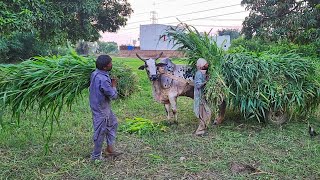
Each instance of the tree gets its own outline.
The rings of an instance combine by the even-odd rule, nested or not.
[[[126,25],[128,18],[133,11],[127,0],[45,0],[24,1],[18,0],[6,0],[0,2],[0,30],[1,36],[9,36],[14,32],[37,32],[39,37],[43,41],[48,41],[52,43],[61,43],[61,40],[65,41],[67,39],[75,42],[83,38],[86,41],[94,41],[98,40],[100,31],[104,32],[108,31],[113,32]]]
[[[320,38],[320,7],[319,0],[280,0],[242,0],[241,4],[245,6],[247,10],[250,10],[250,13],[243,23],[243,27],[242,32],[246,38],[250,39],[254,36],[262,37],[262,39],[274,41],[281,39],[287,39],[292,42],[303,43],[308,43],[314,41],[314,38]]]
[[[221,29],[223,30],[218,30],[218,35],[220,36],[227,35],[231,36],[230,37],[231,42],[233,39],[237,39],[240,35],[240,34],[239,30],[235,29]]]
[[[99,32],[113,32],[126,25],[128,18],[133,11],[127,0],[35,0],[31,1],[13,0],[4,0],[0,2],[0,57],[7,57],[4,59],[8,59],[8,53],[12,53],[8,44],[12,44],[11,42],[17,34],[30,34],[34,39],[36,44],[41,44],[45,43],[49,45],[41,46],[48,49],[51,46],[66,44],[67,40],[68,40],[75,44],[78,40],[95,41],[100,37]],[[40,52],[32,51],[31,55],[40,55]],[[22,55],[26,49],[19,49]],[[13,44],[20,43],[19,41],[17,42],[13,42]]]
[[[111,53],[118,53],[118,46],[116,42],[98,42],[98,46],[99,46],[98,50],[99,52],[108,54]]]

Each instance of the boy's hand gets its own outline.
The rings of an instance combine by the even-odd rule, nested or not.
[[[111,81],[111,86],[114,88],[116,88],[117,84],[117,79],[116,78],[112,78]]]

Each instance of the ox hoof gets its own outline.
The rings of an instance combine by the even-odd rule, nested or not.
[[[176,121],[162,121],[162,124],[166,126],[178,125],[178,122]]]
[[[220,123],[216,120],[215,119],[212,123],[212,126],[215,127],[219,125]]]
[[[199,137],[206,137],[210,134],[206,131],[205,131],[201,133],[199,133],[193,132],[192,134],[194,135],[192,136]]]
[[[170,126],[174,125],[178,125],[178,122],[176,121],[172,121],[168,122],[169,127]]]

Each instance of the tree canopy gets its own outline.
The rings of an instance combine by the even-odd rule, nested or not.
[[[231,42],[233,39],[237,39],[240,35],[240,34],[239,30],[235,29],[221,29],[223,30],[218,30],[218,35],[220,36],[227,35],[231,36],[230,37]]]
[[[75,43],[78,39],[83,39],[87,41],[94,41],[98,40],[100,31],[104,32],[108,31],[113,32],[126,25],[128,18],[133,11],[127,0],[35,0],[31,1],[13,0],[5,0],[0,2],[0,35],[3,37],[8,37],[14,32],[27,32],[36,33],[38,38],[43,41],[49,42],[54,44],[58,44],[67,39]]]
[[[250,13],[243,23],[242,33],[249,39],[256,35],[256,36],[273,41],[273,40],[286,39],[290,40],[291,42],[302,43],[302,44],[312,42],[316,38],[320,38],[320,4],[319,0],[248,0],[242,0],[241,4],[247,7],[245,9],[250,11]]]

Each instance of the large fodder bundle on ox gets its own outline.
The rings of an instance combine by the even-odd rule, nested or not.
[[[0,104],[1,110],[8,108],[12,113],[13,117],[19,121],[22,114],[31,109],[36,108],[39,113],[44,112],[46,116],[46,120],[45,124],[50,121],[51,125],[55,121],[58,123],[59,116],[61,111],[64,106],[71,107],[71,106],[79,95],[80,96],[83,90],[87,89],[90,83],[90,75],[95,69],[95,59],[93,58],[79,56],[73,50],[67,55],[63,56],[41,57],[35,57],[18,64],[0,64]],[[136,87],[136,78],[131,69],[118,63],[114,63],[113,68],[110,75],[118,78],[118,91],[120,97],[127,97],[135,91]]]
[[[262,117],[266,117],[268,112],[279,112],[300,115],[309,112],[319,105],[320,101],[320,82],[316,77],[316,66],[311,60],[303,58],[294,53],[280,54],[276,55],[272,54],[262,53],[259,57],[248,53],[237,53],[225,56],[225,62],[223,66],[223,73],[227,84],[234,95],[229,98],[230,102],[234,107],[239,108],[246,117],[257,117],[258,121]]]
[[[206,97],[213,110],[216,111],[218,110],[218,106],[229,92],[228,88],[225,83],[222,72],[222,68],[224,52],[222,48],[217,46],[216,42],[210,34],[205,32],[201,33],[195,28],[186,24],[181,24],[176,28],[171,28],[167,30],[167,34],[170,39],[178,49],[184,52],[188,58],[189,64],[196,68],[196,63],[199,58],[203,58],[207,60],[210,66],[208,72],[210,74],[210,78],[206,85],[205,89],[206,93]]]
[[[205,87],[206,93],[206,98],[210,104],[214,111],[218,110],[217,106],[223,98],[229,101],[229,106],[239,108],[246,118],[250,118],[255,117],[259,120],[267,117],[266,113],[280,111],[285,113],[298,114],[309,112],[320,104],[320,91],[319,76],[316,69],[317,64],[295,53],[277,54],[266,53],[259,52],[226,54],[216,43],[208,33],[200,33],[194,27],[184,24],[176,28],[172,28],[167,31],[167,34],[179,49],[185,53],[189,59],[189,63],[195,67],[196,62],[198,58],[205,58],[209,63],[209,70],[210,78]]]

